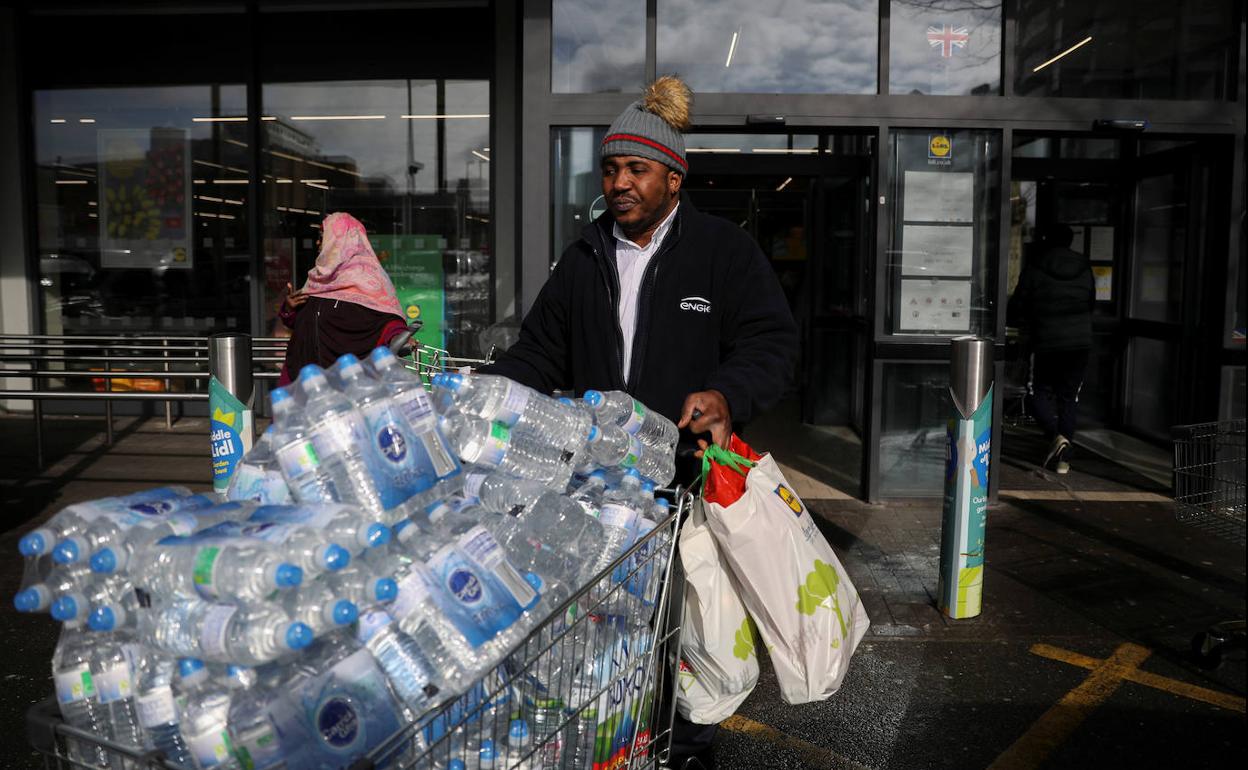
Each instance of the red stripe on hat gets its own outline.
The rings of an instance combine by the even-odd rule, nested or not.
[[[664,153],[678,163],[681,167],[687,171],[688,167],[687,162],[671,149],[657,142],[642,136],[631,134],[616,133],[606,136],[603,141],[604,146],[608,142],[620,140],[637,142],[658,150]]]

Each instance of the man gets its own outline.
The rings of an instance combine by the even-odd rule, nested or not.
[[[1068,454],[1075,431],[1077,403],[1092,345],[1092,311],[1095,300],[1094,279],[1086,257],[1070,248],[1073,238],[1072,228],[1058,223],[1041,231],[1032,256],[1025,265],[1007,309],[1007,319],[1027,333],[1032,357],[1028,391],[1028,399],[1033,415],[1043,429],[1050,445],[1042,466],[1052,467],[1061,475],[1069,472]]]
[[[757,245],[734,223],[698,212],[680,193],[688,166],[682,132],[688,128],[690,92],[679,79],[664,76],[648,87],[642,100],[631,105],[612,123],[601,146],[602,189],[609,209],[583,230],[582,237],[567,248],[522,325],[519,341],[485,372],[509,377],[540,390],[623,390],[679,425],[686,454],[677,475],[687,485],[697,473],[687,452],[694,437],[708,434],[712,441],[726,447],[733,430],[776,403],[789,387],[798,347],[796,328],[776,275]],[[709,751],[715,728],[686,723],[677,715],[672,768],[712,767]]]

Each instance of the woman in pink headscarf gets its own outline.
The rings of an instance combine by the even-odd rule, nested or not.
[[[278,315],[292,331],[279,384],[287,384],[306,364],[315,363],[328,368],[341,354],[352,353],[362,359],[377,346],[386,345],[406,328],[395,290],[369,242],[363,224],[349,214],[338,212],[327,215],[322,224],[320,254],[302,289],[288,295]]]

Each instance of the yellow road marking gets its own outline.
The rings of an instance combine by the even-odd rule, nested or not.
[[[1130,681],[1194,700],[1229,710],[1245,713],[1245,698],[1213,690],[1137,669],[1129,671],[1124,677]],[[1045,644],[1035,644],[1030,651],[1034,654],[1091,670],[1102,664],[1101,660]]]
[[[1151,653],[1148,649],[1133,644],[1123,644],[1106,660],[1100,661],[1084,681],[1065,695],[1061,700],[1047,711],[1017,740],[993,762],[989,770],[1029,770],[1040,766],[1055,749],[1059,747],[1090,714],[1119,688],[1129,672],[1137,668]]]
[[[848,770],[869,770],[864,766],[843,757],[828,749],[820,747],[782,732],[768,725],[737,715],[732,715],[721,723],[721,727],[795,751],[802,756],[803,760],[818,768],[844,768]]]

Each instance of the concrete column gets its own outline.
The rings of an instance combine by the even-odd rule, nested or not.
[[[7,334],[33,334],[32,281],[37,281],[37,276],[30,275],[27,262],[26,215],[23,195],[21,122],[25,117],[24,101],[20,93],[16,50],[16,15],[13,9],[0,7],[0,221],[5,224],[0,229],[0,332]],[[29,389],[32,381],[24,378],[0,378],[0,389]],[[29,412],[32,404],[27,401],[0,401],[0,412],[7,410]]]

